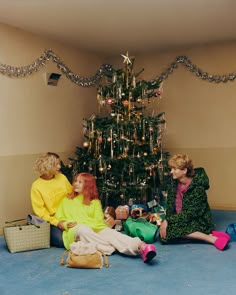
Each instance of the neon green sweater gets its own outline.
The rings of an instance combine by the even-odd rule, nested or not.
[[[69,249],[72,242],[74,242],[75,227],[69,229],[68,230],[66,226],[67,222],[77,222],[78,226],[83,224],[88,226],[98,233],[101,229],[108,228],[104,220],[104,215],[101,204],[100,200],[92,200],[90,205],[83,204],[83,195],[79,195],[73,199],[70,199],[66,197],[63,199],[58,208],[56,214],[56,218],[59,220],[66,220],[65,224],[64,222],[65,229],[63,232],[63,241],[66,249]]]
[[[56,174],[54,178],[50,180],[46,180],[39,178],[33,182],[31,189],[31,201],[33,210],[36,215],[41,218],[47,221],[53,225],[57,226],[59,220],[55,216],[56,211],[59,204],[63,198],[71,192],[72,187],[68,180],[64,175],[60,173],[61,174]]]

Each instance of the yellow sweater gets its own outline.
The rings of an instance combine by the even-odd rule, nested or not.
[[[108,227],[104,220],[104,215],[101,204],[100,200],[94,200],[88,205],[83,204],[83,195],[79,195],[73,199],[70,199],[66,197],[63,199],[58,208],[56,214],[56,218],[59,220],[66,220],[65,224],[64,222],[65,229],[63,232],[63,241],[66,249],[69,249],[72,242],[74,242],[75,227],[67,229],[66,224],[68,222],[75,222],[79,225],[83,224],[88,226],[96,232],[98,232],[103,229]]]
[[[31,189],[31,201],[33,210],[36,215],[41,218],[47,221],[53,225],[57,226],[59,220],[55,216],[56,211],[59,204],[62,199],[72,191],[72,187],[68,180],[64,175],[60,173],[61,174],[56,174],[54,178],[50,180],[46,180],[39,178],[33,182]]]

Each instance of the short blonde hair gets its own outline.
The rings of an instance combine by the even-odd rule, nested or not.
[[[187,156],[189,155],[183,154],[177,154],[175,155],[174,155],[169,159],[168,164],[170,168],[177,168],[182,170],[186,168],[187,170],[186,176],[191,177],[194,175],[194,169],[192,160]]]
[[[36,161],[34,166],[34,170],[39,173],[40,176],[44,174],[48,174],[52,167],[55,167],[57,164],[57,160],[60,159],[59,155],[55,153],[49,152],[48,152],[39,156],[39,157]]]

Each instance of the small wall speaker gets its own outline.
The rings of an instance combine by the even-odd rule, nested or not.
[[[47,73],[46,77],[47,85],[53,86],[57,86],[59,80],[61,76],[61,74],[55,73]]]

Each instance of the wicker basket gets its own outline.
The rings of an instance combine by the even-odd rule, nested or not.
[[[3,230],[4,234],[5,241],[8,248],[11,253],[41,249],[46,248],[50,248],[50,223],[43,223],[39,225],[26,224],[20,225],[15,225],[5,226]]]

